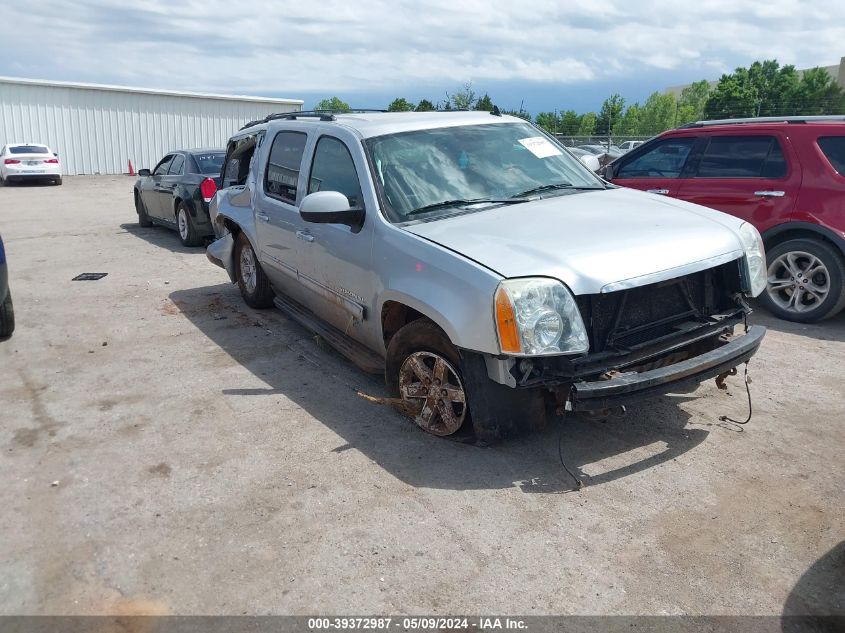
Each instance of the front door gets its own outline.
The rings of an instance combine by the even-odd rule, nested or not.
[[[612,180],[613,184],[637,189],[661,195],[674,196],[679,192],[679,178],[683,173],[697,138],[689,135],[689,137],[674,137],[658,140],[640,148],[635,149],[619,161]]]
[[[169,167],[175,155],[171,154],[164,157],[156,166],[153,171],[151,176],[147,178],[143,188],[142,195],[143,199],[148,215],[158,219],[162,219],[162,212],[160,198],[160,186],[162,179],[167,176]]]
[[[377,284],[372,273],[373,221],[365,221],[363,227],[350,227],[346,225],[305,223],[303,239],[298,240],[300,281],[307,292],[306,305],[321,318],[359,341],[366,341],[366,328],[360,327],[365,320],[373,316],[366,313],[366,306],[372,302],[372,293]],[[365,173],[366,167],[362,153],[356,151],[357,165],[347,145],[335,136],[323,135],[316,141],[308,179],[308,194],[320,191],[336,191],[345,195],[353,208],[362,208],[364,204],[359,173]]]
[[[184,169],[185,157],[183,154],[175,154],[170,164],[166,175],[162,175],[156,184],[156,190],[161,218],[169,222],[176,223],[174,201],[174,192],[181,178]]]

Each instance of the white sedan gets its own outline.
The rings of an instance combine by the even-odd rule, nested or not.
[[[62,183],[61,167],[58,156],[51,151],[46,145],[27,143],[17,143],[4,146],[0,155],[0,180],[4,183],[20,182],[26,180],[48,180],[58,185]]]

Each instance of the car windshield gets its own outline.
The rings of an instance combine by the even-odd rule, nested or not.
[[[9,149],[11,154],[44,154],[49,153],[48,148],[44,146],[32,145],[27,145],[25,146],[10,146]]]
[[[201,174],[208,175],[213,175],[220,176],[225,156],[225,152],[221,152],[217,153],[193,154]]]
[[[375,168],[377,185],[390,205],[387,212],[393,222],[463,213],[467,205],[504,204],[524,201],[527,196],[551,196],[584,189],[604,189],[602,182],[581,163],[530,124],[520,122],[457,126],[399,133],[371,138],[365,141]]]

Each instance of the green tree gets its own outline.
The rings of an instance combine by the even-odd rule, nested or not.
[[[816,110],[822,99],[818,94],[815,101],[807,97],[812,91],[812,84],[822,77],[813,73],[808,83],[803,83],[793,65],[780,66],[775,59],[752,63],[748,68],[738,67],[733,73],[722,75],[716,87],[710,95],[705,106],[705,117],[710,119],[717,118],[763,116],[775,116],[803,114],[802,110],[808,107]]]
[[[560,115],[559,133],[564,135],[573,136],[577,134],[581,121],[581,117],[573,110],[567,110]]]
[[[642,108],[638,103],[634,103],[627,108],[619,125],[619,130],[615,133],[618,135],[643,135],[642,129]]]
[[[416,106],[415,111],[420,112],[434,111],[436,109],[434,104],[429,100],[425,99],[421,99]]]
[[[603,102],[602,106],[597,118],[596,125],[596,133],[603,135],[612,135],[621,121],[624,109],[625,101],[619,94],[613,94]]]
[[[475,104],[474,109],[478,111],[492,111],[494,107],[492,100],[489,95],[486,93],[477,100]]]
[[[641,110],[640,125],[639,133],[642,135],[656,135],[675,126],[677,104],[675,98],[672,94],[662,94],[658,92],[654,92],[646,101]]]
[[[594,112],[589,112],[582,115],[576,135],[579,136],[592,136],[596,133],[597,117]]]
[[[449,106],[442,109],[471,110],[476,102],[476,94],[472,87],[472,82],[466,82],[459,91],[451,95],[447,94],[447,102]]]
[[[340,99],[336,96],[323,99],[316,104],[315,110],[325,110],[335,112],[349,112],[351,108],[348,104]]]
[[[397,112],[412,111],[415,109],[415,105],[404,98],[400,97],[393,100],[388,106],[387,110],[390,112]]]
[[[814,68],[804,72],[798,87],[795,106],[798,114],[807,115],[836,114],[845,114],[845,90],[834,82],[830,74],[824,68]]]
[[[560,131],[560,120],[556,112],[543,112],[536,114],[535,123],[550,133],[554,134]]]
[[[677,108],[676,125],[681,125],[700,120],[704,117],[705,107],[711,91],[708,80],[701,80],[690,85],[683,89],[677,103]]]

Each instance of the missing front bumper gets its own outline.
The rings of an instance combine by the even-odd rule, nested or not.
[[[703,381],[725,372],[751,358],[756,352],[765,336],[766,328],[761,326],[751,326],[748,332],[713,350],[683,361],[648,371],[625,374],[608,380],[573,382],[571,389],[572,406],[574,410],[592,410],[609,408],[671,392],[690,391]]]

